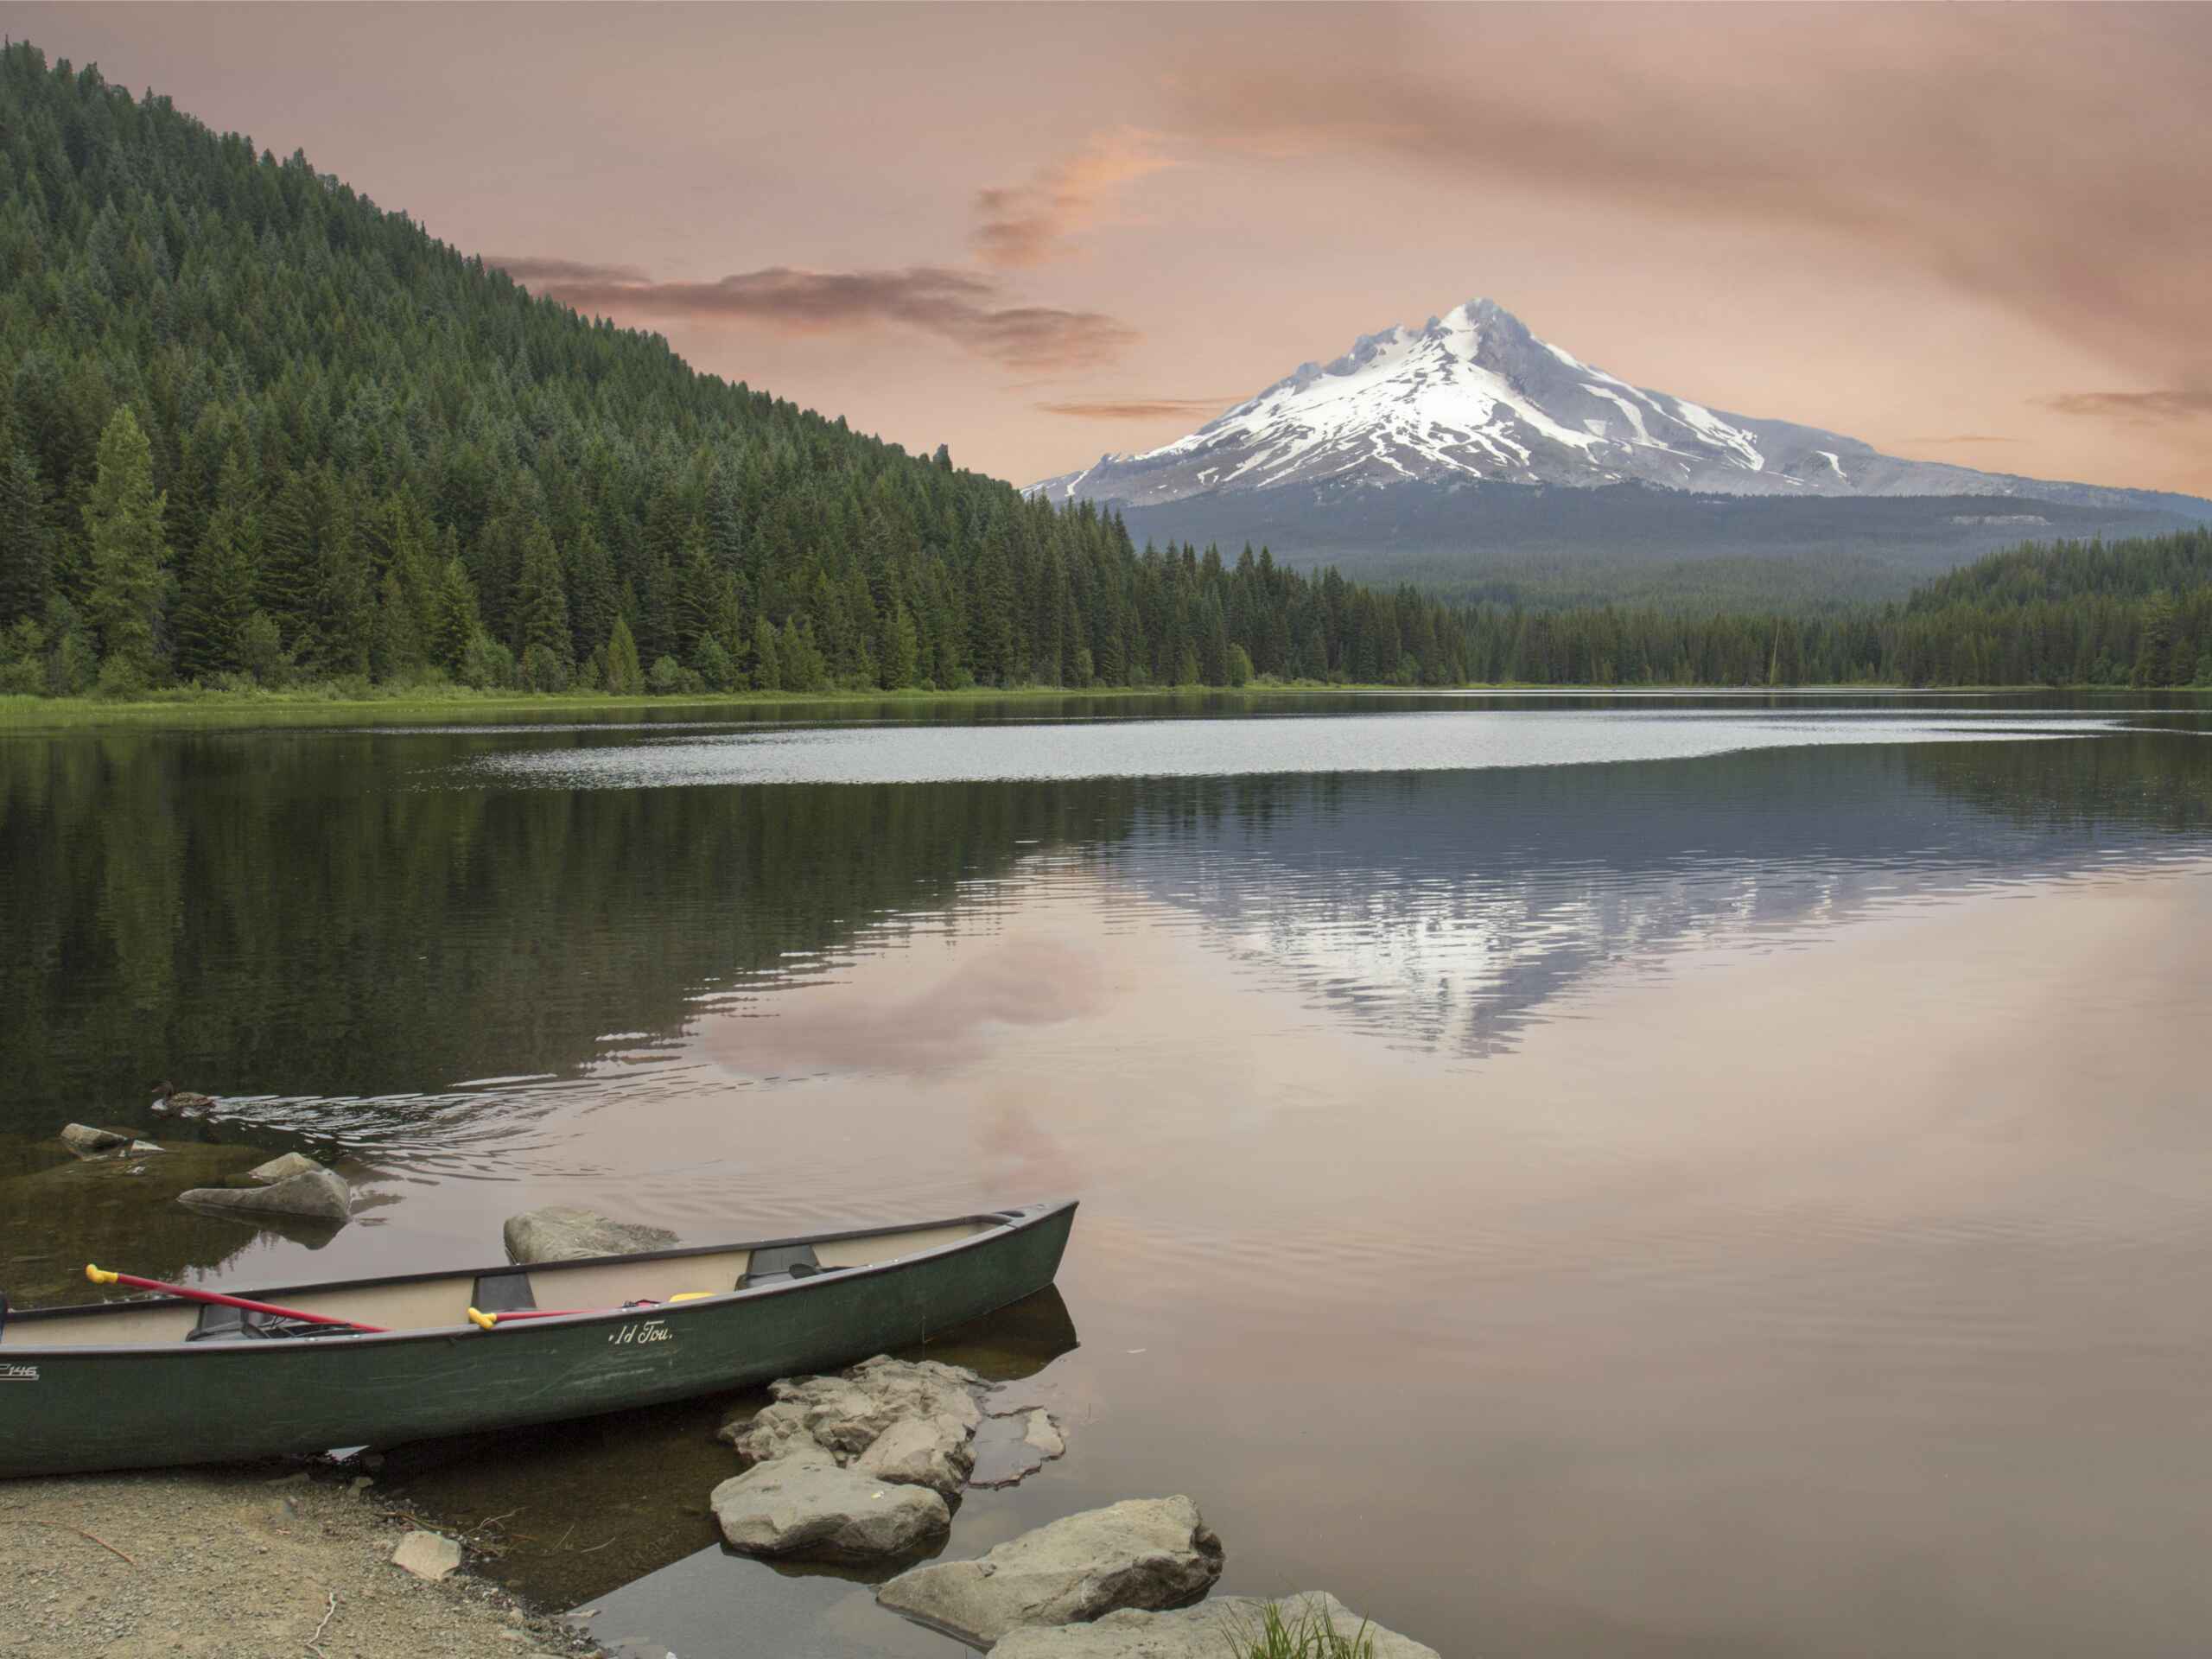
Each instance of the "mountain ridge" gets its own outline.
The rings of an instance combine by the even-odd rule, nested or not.
[[[1251,495],[1295,486],[1389,490],[1409,484],[1594,488],[1628,484],[1701,494],[1810,499],[1978,496],[2212,518],[2212,501],[2171,493],[2037,479],[1888,455],[1864,441],[1796,422],[1743,416],[1627,382],[1540,338],[1494,300],[1467,301],[1416,328],[1401,325],[1358,337],[1350,350],[1327,363],[1309,362],[1180,439],[1136,454],[1104,454],[1089,467],[1031,484],[1027,493],[1061,503],[1081,499],[1123,508],[1152,509],[1203,496]]]

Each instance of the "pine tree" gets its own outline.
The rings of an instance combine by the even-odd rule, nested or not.
[[[194,680],[246,668],[245,627],[254,609],[255,563],[252,548],[231,486],[237,475],[235,461],[226,462],[219,504],[207,521],[182,594],[175,622],[179,673]]]
[[[475,592],[461,561],[454,556],[446,565],[439,593],[436,620],[431,645],[433,658],[442,666],[456,674],[463,669],[473,639],[482,631]]]
[[[532,647],[543,651],[563,664],[571,661],[572,646],[563,566],[550,531],[543,523],[534,521],[524,532],[520,570],[516,588],[514,642],[518,656],[526,659]]]
[[[631,696],[641,695],[644,690],[644,677],[634,638],[626,618],[617,613],[606,649],[605,687],[611,695]]]
[[[162,537],[165,499],[153,489],[151,448],[130,405],[123,405],[110,421],[100,441],[95,482],[83,512],[92,563],[92,585],[86,610],[98,636],[105,671],[111,664],[124,682],[144,685],[155,677],[166,549]]]
[[[883,631],[880,683],[886,689],[897,690],[914,684],[920,654],[918,638],[914,619],[903,601],[896,601],[889,620]]]
[[[46,518],[46,492],[34,460],[19,444],[11,409],[4,396],[0,396],[0,628],[22,618],[42,618],[51,583],[51,546]]]

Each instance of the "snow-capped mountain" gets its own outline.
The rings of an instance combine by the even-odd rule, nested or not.
[[[1885,455],[1861,441],[1789,423],[1717,411],[1681,397],[1634,386],[1538,338],[1511,314],[1486,298],[1466,302],[1418,328],[1398,327],[1358,339],[1351,351],[1325,365],[1310,363],[1182,439],[1138,455],[1106,454],[1091,467],[1029,486],[1055,502],[1081,499],[1141,510],[1191,499],[1279,491],[1342,504],[1348,493],[1410,485],[1458,486],[1490,483],[1592,488],[1637,484],[1702,494],[1802,497],[1999,496],[2082,505],[2173,509],[2189,499],[2019,478]]]

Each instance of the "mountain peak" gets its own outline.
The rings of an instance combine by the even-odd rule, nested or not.
[[[1328,362],[1311,362],[1176,442],[1030,486],[1058,501],[1082,497],[1147,507],[1203,494],[1263,491],[1296,486],[1390,489],[1407,484],[1596,486],[1630,483],[1701,493],[1769,495],[2021,494],[2031,481],[1884,456],[1862,442],[1793,423],[1724,414],[1683,397],[1635,386],[1541,339],[1496,300],[1478,296],[1413,327],[1399,324],[1356,339],[1349,350]]]

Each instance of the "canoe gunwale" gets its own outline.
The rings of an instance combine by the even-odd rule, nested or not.
[[[708,1244],[527,1264],[507,1262],[476,1268],[459,1268],[230,1292],[264,1300],[512,1273],[635,1264],[972,1225],[981,1230],[969,1236],[873,1262],[837,1268],[799,1279],[708,1294],[689,1300],[550,1314],[500,1329],[483,1330],[463,1318],[452,1325],[359,1333],[350,1336],[244,1344],[191,1342],[41,1344],[10,1342],[3,1351],[10,1363],[112,1358],[234,1357],[383,1347],[396,1344],[482,1338],[517,1342],[536,1334],[640,1319],[683,1319],[774,1297],[905,1270],[914,1264],[1001,1243],[1077,1208],[1079,1199],[1067,1198],[937,1219],[866,1226],[784,1237]],[[8,1312],[10,1332],[50,1319],[206,1306],[192,1298],[165,1296],[107,1300]]]

